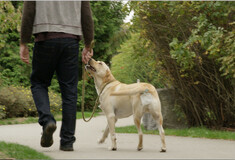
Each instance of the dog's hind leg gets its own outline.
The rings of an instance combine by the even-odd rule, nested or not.
[[[139,139],[139,143],[137,149],[139,151],[143,149],[143,135],[141,127],[141,116],[137,115],[132,116],[134,117],[134,122],[138,131]]]
[[[151,113],[153,117],[156,121],[157,126],[159,131],[159,136],[160,134],[162,144],[161,151],[162,152],[166,152],[165,136],[165,134],[162,124],[163,126],[163,120],[161,112],[160,114],[156,112],[151,112]]]
[[[109,128],[108,123],[103,134],[102,138],[98,140],[99,145],[100,144],[104,143],[106,139],[108,136],[109,132]],[[115,119],[115,124],[117,121],[117,119]]]

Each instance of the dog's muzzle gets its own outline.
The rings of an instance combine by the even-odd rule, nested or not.
[[[85,69],[88,70],[92,70],[90,71],[96,72],[96,69],[93,67],[92,67],[89,63],[85,65]]]

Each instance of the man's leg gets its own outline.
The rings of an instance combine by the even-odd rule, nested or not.
[[[74,135],[75,133],[76,117],[77,105],[76,107],[77,101],[77,95],[78,73],[78,55],[79,49],[78,40],[72,39],[62,39],[65,41],[63,51],[60,57],[59,62],[56,69],[58,79],[61,91],[62,97],[62,125],[60,135],[61,139],[60,144],[60,149],[66,151],[72,151],[73,149],[73,144],[76,140]]]
[[[55,122],[56,124],[56,122],[53,116],[50,111],[50,106],[48,92],[48,86],[50,86],[51,80],[55,70],[55,49],[56,47],[46,41],[44,42],[36,42],[34,48],[33,59],[32,64],[31,85],[31,89],[33,97],[39,116],[39,124],[44,127],[43,128],[43,134],[41,140],[41,146],[44,147],[50,147],[53,143],[52,135],[56,128]]]

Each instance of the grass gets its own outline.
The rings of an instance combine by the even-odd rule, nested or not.
[[[235,132],[227,131],[212,130],[202,127],[192,127],[194,128],[180,129],[164,129],[166,135],[178,136],[189,137],[205,138],[214,139],[218,139],[231,140],[235,140]],[[137,133],[137,130],[135,126],[129,126],[125,127],[120,127],[116,128],[116,132],[119,133]],[[142,125],[142,130],[144,134],[158,134],[158,131],[156,130],[150,130],[146,131]]]
[[[8,143],[2,142],[0,140],[0,159],[7,159],[11,158],[18,159],[53,159],[48,156],[47,156],[42,153],[37,152],[37,151],[26,146],[21,145],[12,143]]]
[[[21,117],[19,118],[15,118],[1,119],[0,121],[0,125],[5,125],[18,124],[22,124],[37,123],[38,121],[38,117]],[[54,116],[56,120],[57,121],[61,121],[62,119],[62,115],[61,113],[59,114],[60,113],[54,115]],[[91,115],[91,112],[85,112],[85,116],[87,120]],[[81,119],[82,118],[82,114],[81,112],[77,112],[77,119]],[[95,112],[94,117],[99,115],[99,113],[97,112]]]

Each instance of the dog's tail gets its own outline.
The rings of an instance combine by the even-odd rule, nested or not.
[[[137,87],[135,88],[129,89],[116,91],[111,93],[110,96],[119,96],[130,95],[134,95],[139,93],[143,93],[146,92],[146,93],[150,91],[149,90],[148,88]]]

